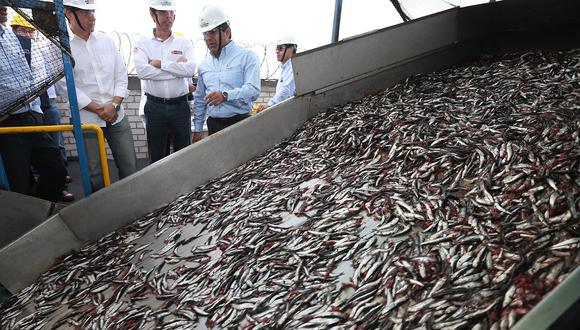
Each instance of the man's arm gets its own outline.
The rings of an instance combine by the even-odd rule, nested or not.
[[[110,108],[108,112],[103,111],[105,110],[104,106],[98,103],[93,101],[81,90],[77,88],[76,90],[78,105],[79,109],[83,109],[95,113],[102,119],[108,122],[115,122],[117,117],[116,110],[112,112]],[[56,85],[56,90],[58,95],[62,97],[68,102],[68,91],[65,78],[62,78]]]
[[[133,51],[134,57],[134,62],[135,70],[139,78],[143,80],[168,80],[173,79],[176,77],[168,72],[166,72],[150,64],[150,60],[144,46],[142,39],[137,42]]]
[[[96,103],[92,101],[90,97],[88,97],[81,89],[76,88],[77,101],[79,109],[85,109],[89,111],[97,113],[97,112],[93,110],[97,107],[92,106],[88,107],[91,103]],[[66,78],[63,78],[56,83],[57,88],[56,88],[58,95],[64,98],[68,103],[68,88],[66,82]]]
[[[202,132],[207,109],[207,105],[204,99],[206,91],[206,87],[204,81],[203,76],[200,71],[198,78],[196,89],[194,95],[194,132]]]
[[[196,68],[193,47],[189,41],[183,40],[184,49],[184,53],[182,57],[176,62],[162,61],[160,65],[161,70],[168,72],[172,74],[176,77],[181,77],[188,78],[193,77]]]
[[[293,96],[293,94],[290,87],[286,81],[284,83],[280,85],[275,94],[268,102],[268,106],[271,106],[281,102]]]
[[[111,39],[112,52],[114,52],[115,60],[115,75],[114,79],[115,83],[114,92],[114,97],[113,102],[120,104],[125,97],[126,99],[128,92],[128,75],[127,68],[123,60],[119,51]]]

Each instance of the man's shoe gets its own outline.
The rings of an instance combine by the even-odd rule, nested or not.
[[[64,202],[71,202],[75,200],[75,195],[66,190],[63,190],[62,193],[61,200]]]
[[[65,181],[67,184],[72,182],[72,177],[70,175],[66,175]]]

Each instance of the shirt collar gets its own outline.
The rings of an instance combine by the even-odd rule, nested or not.
[[[233,40],[230,40],[230,41],[227,45],[223,47],[220,53],[220,58],[222,55],[227,56],[227,54],[235,48],[235,44]],[[215,59],[215,56],[212,52],[211,54]]]
[[[160,42],[164,42],[170,40],[174,38],[173,32],[171,32],[170,36],[166,40],[162,40],[156,37],[155,33],[156,29],[157,28],[153,28],[152,31],[152,35],[151,37],[152,39]]]
[[[72,35],[72,40],[78,40],[83,42],[87,42],[92,39],[97,39],[99,38],[99,34],[94,32],[90,33],[89,38],[86,40],[83,39],[75,34],[69,29],[69,35]]]
[[[291,58],[289,59],[284,63],[280,66],[284,69],[288,68],[291,64]]]

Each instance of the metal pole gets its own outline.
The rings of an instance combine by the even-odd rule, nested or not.
[[[3,160],[1,154],[0,155],[0,189],[2,189],[8,191],[10,190],[9,184],[6,172],[3,164]]]
[[[70,57],[66,52],[62,52],[63,61],[68,93],[69,103],[72,121],[74,127],[73,131],[76,142],[83,185],[84,195],[88,196],[92,193],[86,153],[78,106],[78,102],[74,80],[72,62]],[[58,21],[60,33],[60,41],[65,48],[70,48],[70,44],[65,20],[64,11],[63,0],[55,0],[54,2],[56,14]]]
[[[342,0],[336,0],[335,5],[334,22],[333,27],[332,38],[331,42],[334,43],[338,41],[340,28],[341,12],[342,4]]]

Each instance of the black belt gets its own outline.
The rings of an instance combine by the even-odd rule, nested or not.
[[[187,102],[188,100],[188,95],[191,95],[189,94],[185,94],[185,95],[173,98],[162,98],[154,96],[148,93],[145,93],[146,97],[147,95],[147,100],[150,100],[157,103],[170,104],[177,104],[183,102]]]
[[[238,114],[231,117],[222,117],[224,118],[216,117],[208,117],[208,119],[211,119],[216,121],[222,124],[230,124],[237,123],[237,122],[250,117],[250,115],[248,114]]]

